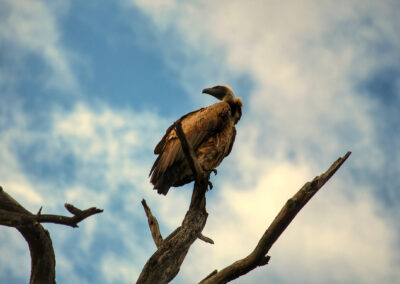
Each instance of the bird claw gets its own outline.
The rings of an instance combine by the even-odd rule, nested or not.
[[[203,166],[202,167],[204,172],[208,173],[209,175],[212,171],[216,176],[217,174],[217,170],[215,168],[211,169],[207,168]]]
[[[208,183],[209,190],[212,190],[213,189],[213,185],[209,180]]]

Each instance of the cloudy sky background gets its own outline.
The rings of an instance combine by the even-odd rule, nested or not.
[[[189,111],[214,103],[215,99],[201,94],[202,88],[228,83],[243,100],[244,107],[233,152],[221,165],[217,176],[212,178],[215,188],[207,195],[209,218],[203,233],[216,241],[214,246],[197,241],[189,253],[174,283],[196,283],[211,272],[247,255],[285,202],[307,181],[326,170],[332,162],[350,150],[354,153],[332,179],[304,209],[270,251],[270,265],[257,269],[234,283],[398,283],[400,276],[400,174],[400,18],[398,1],[262,1],[174,1],[162,0],[78,1],[0,0],[0,185],[28,209],[35,213],[42,205],[44,213],[67,214],[62,204],[69,202],[83,209],[93,206],[105,209],[104,213],[85,220],[78,229],[46,224],[54,244],[57,261],[57,283],[131,283],[136,280],[145,262],[155,249],[140,202],[145,197],[161,225],[164,237],[179,225],[189,204],[191,186],[171,190],[166,198],[153,192],[147,176],[154,159],[153,148],[171,122]],[[0,231],[0,283],[28,283],[30,268],[29,250],[23,238],[14,229],[2,227]]]

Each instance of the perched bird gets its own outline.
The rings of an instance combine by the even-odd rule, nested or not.
[[[192,146],[197,156],[199,162],[205,171],[213,171],[231,151],[235,139],[236,133],[235,124],[240,120],[242,113],[242,99],[236,98],[231,88],[226,85],[219,85],[214,87],[204,89],[202,92],[213,96],[222,101],[209,106],[189,113],[180,118],[183,130],[188,141]],[[151,182],[160,194],[166,195],[171,186],[177,187],[188,183],[194,180],[194,176],[185,156],[173,124],[167,130],[161,141],[157,144],[154,150],[154,154],[158,155],[150,172]]]

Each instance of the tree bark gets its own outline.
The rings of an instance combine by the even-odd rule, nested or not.
[[[177,275],[190,247],[196,239],[200,237],[208,216],[205,208],[206,204],[205,194],[207,190],[208,186],[209,173],[205,173],[199,164],[195,153],[192,147],[188,142],[181,126],[180,121],[175,122],[175,128],[178,136],[181,141],[182,148],[196,178],[189,208],[181,225],[164,240],[162,242],[158,249],[150,258],[145,265],[137,281],[138,284],[142,284],[147,283],[151,284],[158,283],[168,283]]]

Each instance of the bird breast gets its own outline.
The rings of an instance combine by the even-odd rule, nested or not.
[[[234,128],[233,122],[230,119],[221,130],[221,131],[210,137],[197,149],[196,153],[198,157],[199,163],[207,170],[211,170],[217,167],[228,153],[229,149],[232,139]]]

